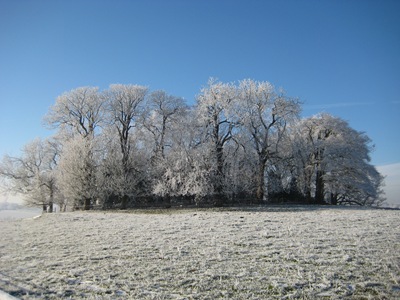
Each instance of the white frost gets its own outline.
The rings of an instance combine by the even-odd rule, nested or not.
[[[47,214],[39,219],[1,222],[0,231],[0,288],[21,299],[56,299],[63,298],[116,299],[270,299],[293,298],[307,299],[321,297],[336,299],[347,297],[393,299],[400,297],[400,211],[344,208],[297,207],[291,208],[203,211],[190,210],[176,211],[165,210],[160,213],[116,213],[104,212]]]

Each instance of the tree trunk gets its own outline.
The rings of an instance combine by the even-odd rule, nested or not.
[[[323,161],[324,153],[324,149],[322,148],[317,150],[315,153],[316,163],[317,161],[316,168],[316,183],[315,198],[315,202],[318,204],[322,204],[325,202],[324,199],[325,194],[324,187],[324,180],[323,178],[324,174]],[[318,136],[318,140],[325,140],[328,136],[329,134],[325,132],[319,132]]]
[[[324,184],[323,175],[324,175],[323,171],[319,170],[318,170],[316,174],[316,185],[315,198],[315,202],[318,204],[323,204],[324,202],[324,193],[325,195],[324,188]]]
[[[91,199],[89,198],[85,198],[84,201],[84,210],[90,210],[91,204]]]
[[[223,156],[223,148],[221,145],[217,145],[216,148],[217,170],[217,177],[215,181],[214,182],[214,206],[223,206],[227,200],[224,194],[223,187],[224,178],[223,163],[224,165]]]
[[[220,145],[219,144],[216,148],[217,166],[217,170],[218,176],[224,177],[223,168],[223,163],[224,165],[223,158],[223,147]]]
[[[127,195],[123,195],[125,196],[122,196],[121,203],[121,209],[126,210],[127,208],[127,206],[129,198]]]
[[[338,198],[337,194],[331,193],[331,205],[338,205]]]
[[[310,203],[312,203],[311,190],[307,185],[305,193],[306,202],[307,201]]]
[[[53,203],[51,200],[48,205],[48,212],[51,213],[53,212]]]
[[[259,159],[259,163],[257,176],[256,180],[257,184],[256,197],[258,202],[260,203],[264,200],[265,190],[265,167],[266,161],[262,159]]]
[[[304,194],[306,201],[308,201],[310,203],[314,202],[313,201],[311,194],[311,192],[312,172],[305,167],[304,168],[304,175],[305,179],[304,188]]]
[[[53,211],[54,194],[54,192],[53,185],[50,185],[50,192],[49,207],[49,212],[52,213]]]

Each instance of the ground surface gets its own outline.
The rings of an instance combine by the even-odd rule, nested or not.
[[[282,208],[206,211],[165,211],[161,213],[105,213],[101,212],[49,214],[36,219],[8,221],[0,221],[0,289],[22,299],[57,299],[61,298],[82,299],[293,299],[400,299],[400,211],[303,207],[292,208]]]
[[[35,216],[40,215],[42,211],[39,209],[18,209],[14,210],[0,210],[0,221],[6,221],[20,219],[31,218]]]

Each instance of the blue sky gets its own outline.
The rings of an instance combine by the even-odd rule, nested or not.
[[[0,0],[0,156],[6,153],[17,155],[22,146],[36,137],[51,134],[42,125],[42,119],[59,94],[77,87],[91,85],[105,89],[112,83],[127,83],[147,85],[151,90],[162,89],[173,95],[182,96],[191,104],[210,76],[228,82],[248,78],[270,82],[276,86],[284,88],[289,96],[299,97],[304,103],[302,116],[308,116],[321,112],[327,112],[347,120],[354,129],[366,132],[376,146],[371,162],[376,165],[392,165],[400,162],[400,1],[378,1],[358,0],[316,1],[210,0],[130,1],[114,0],[106,1],[50,0],[24,1]]]

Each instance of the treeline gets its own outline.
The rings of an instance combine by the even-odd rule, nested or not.
[[[57,134],[46,140],[36,139],[25,146],[20,157],[5,156],[0,165],[0,172],[8,189],[26,195],[27,203],[51,208],[55,202],[63,209],[122,208],[152,206],[195,205],[218,206],[275,202],[285,202],[372,205],[380,205],[383,201],[381,189],[383,178],[370,163],[370,140],[364,133],[353,130],[345,120],[325,114],[300,119],[300,102],[275,89],[270,83],[245,80],[235,83],[224,83],[212,79],[197,97],[195,106],[188,106],[183,99],[160,91],[150,92],[146,86],[114,84],[102,92],[97,87],[81,87],[60,95],[44,119],[47,126],[57,129]]]

